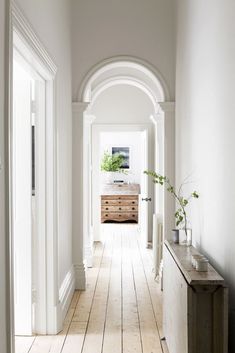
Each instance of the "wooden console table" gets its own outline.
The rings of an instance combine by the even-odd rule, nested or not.
[[[209,265],[209,272],[198,272],[191,266],[191,254],[198,254],[197,250],[193,247],[181,246],[165,240],[164,249],[164,255],[163,259],[164,263],[163,282],[163,329],[167,345],[170,353],[227,353],[228,297],[228,289],[225,284],[224,279],[217,273],[213,267]]]
[[[128,184],[116,185],[111,184],[103,187],[101,198],[101,223],[116,222],[120,223],[123,222],[127,222],[138,223],[138,201],[140,190],[139,184]]]

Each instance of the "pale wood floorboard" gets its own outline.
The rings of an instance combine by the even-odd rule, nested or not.
[[[109,237],[105,243],[102,261],[101,262],[100,270],[98,275],[98,279],[94,296],[92,304],[87,330],[82,351],[84,353],[94,353],[94,347],[97,353],[102,352],[103,336],[106,318],[106,310],[108,297],[110,276],[112,253],[112,242]]]
[[[162,323],[162,307],[163,309],[162,300],[162,293],[160,283],[157,282],[154,278],[153,271],[152,254],[150,249],[144,249],[142,245],[138,242],[139,249],[144,272],[145,274],[146,282],[148,286],[151,299],[156,322],[157,322],[158,329],[160,337],[163,338]]]
[[[105,241],[96,243],[94,254],[94,267],[87,270],[87,290],[82,292],[76,291],[73,298],[64,323],[63,331],[54,336],[16,337],[16,353],[164,353],[168,353],[163,341],[159,340],[162,335],[162,295],[159,284],[155,281],[152,271],[152,263],[151,250],[143,248],[138,239],[139,235],[136,226],[125,226],[113,225],[104,232]]]
[[[113,245],[112,264],[110,277],[109,290],[107,305],[106,319],[104,332],[103,347],[102,353],[122,353],[122,285],[121,254],[121,243],[122,245],[120,234],[113,233]]]
[[[36,337],[15,336],[15,344],[16,352],[19,353],[28,353],[34,342],[35,338]]]
[[[61,353],[77,353],[81,352],[84,344],[84,340],[87,332],[88,323],[90,316],[91,309],[94,298],[96,288],[100,269],[104,251],[104,247],[101,243],[97,243],[95,248],[94,257],[94,266],[87,273],[87,287],[86,291],[81,292],[77,306],[69,329],[68,334],[66,339]]]
[[[137,353],[142,353],[142,343],[140,329],[139,317],[137,304],[136,297],[135,284],[133,280],[132,264],[131,259],[129,245],[129,241],[128,236],[135,236],[132,232],[128,233],[123,232],[122,235],[122,269],[123,277],[122,275],[123,289],[123,294],[122,292],[123,300],[123,352],[128,353],[136,352]]]
[[[130,241],[130,251],[132,258],[132,267],[134,280],[136,291],[138,311],[139,312],[140,330],[142,338],[143,353],[147,353],[149,352],[154,353],[158,353],[162,352],[161,344],[159,335],[158,328],[153,309],[152,299],[151,298],[148,283],[147,283],[142,261],[141,262],[139,248],[137,242]]]

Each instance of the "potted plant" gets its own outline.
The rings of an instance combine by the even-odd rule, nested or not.
[[[112,182],[114,178],[114,173],[120,173],[127,174],[127,173],[122,167],[124,160],[124,156],[118,153],[113,154],[113,155],[105,151],[101,161],[101,171],[106,172],[108,177],[107,182]]]
[[[153,171],[144,171],[144,173],[153,178],[153,182],[160,185],[165,186],[168,192],[175,198],[177,206],[177,209],[175,213],[176,227],[178,228],[182,227],[181,228],[184,232],[185,236],[185,240],[182,242],[187,245],[191,245],[191,229],[188,228],[188,219],[186,209],[191,199],[195,198],[196,199],[200,198],[198,192],[194,191],[189,195],[186,197],[182,196],[181,194],[184,183],[181,184],[178,193],[175,189],[175,188],[167,177],[157,173]]]

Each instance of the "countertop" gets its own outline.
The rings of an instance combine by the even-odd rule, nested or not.
[[[100,194],[103,195],[136,195],[140,194],[140,185],[138,184],[107,184],[102,186]]]
[[[221,285],[225,284],[224,280],[220,274],[209,264],[208,268],[208,272],[199,272],[194,269],[191,263],[191,255],[200,253],[192,246],[186,247],[188,246],[183,246],[178,244],[174,244],[173,241],[165,240],[165,245],[171,254],[178,266],[189,285],[202,285],[200,284],[209,285],[214,285],[216,284]]]

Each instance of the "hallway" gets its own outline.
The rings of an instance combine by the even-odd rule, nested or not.
[[[104,243],[95,243],[94,256],[94,267],[87,270],[87,290],[83,292],[76,291],[65,320],[63,331],[56,336],[16,337],[16,353],[113,353],[160,353],[166,351],[160,340],[162,333],[162,317],[161,293],[158,283],[153,279],[151,250],[143,249],[138,240],[138,232],[136,226],[122,225],[109,227],[108,225]]]

